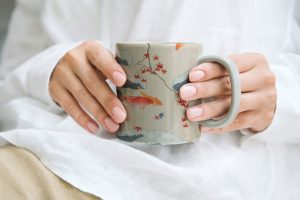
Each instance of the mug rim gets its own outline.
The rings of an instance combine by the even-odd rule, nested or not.
[[[117,41],[116,46],[121,45],[125,45],[129,46],[134,45],[142,46],[150,44],[150,45],[154,45],[159,46],[157,45],[166,46],[173,46],[179,44],[189,46],[203,46],[203,44],[198,42],[151,42],[142,41],[138,42],[118,42]]]

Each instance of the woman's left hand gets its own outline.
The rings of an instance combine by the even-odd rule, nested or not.
[[[276,101],[277,98],[275,84],[275,77],[269,68],[266,58],[263,55],[255,53],[243,53],[229,56],[236,64],[240,72],[241,88],[242,92],[239,113],[235,120],[229,125],[223,128],[215,128],[201,127],[202,131],[213,133],[222,133],[236,130],[249,129],[254,132],[258,132],[262,131],[268,127],[272,121],[275,113]],[[191,107],[187,111],[187,116],[190,121],[200,121],[217,117],[226,114],[231,102],[231,88],[230,79],[225,69],[217,63],[204,63],[193,68],[189,75],[189,79],[191,83],[189,83],[180,88],[180,97],[184,100],[188,101],[203,98],[208,98],[212,97],[216,100]]]

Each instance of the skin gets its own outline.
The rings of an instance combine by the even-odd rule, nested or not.
[[[49,87],[50,94],[55,101],[80,125],[91,133],[97,132],[99,128],[98,124],[102,126],[109,132],[114,132],[118,130],[119,126],[127,117],[126,111],[120,100],[116,96],[108,85],[106,79],[111,80],[116,86],[122,86],[126,80],[126,75],[122,68],[115,60],[112,54],[100,44],[95,41],[87,41],[66,53],[58,63],[54,70],[50,80]],[[255,53],[246,53],[242,54],[228,56],[239,66],[242,92],[240,112],[235,121],[227,127],[215,129],[211,129],[206,127],[202,127],[202,131],[212,133],[220,133],[248,128],[254,132],[259,132],[267,128],[272,121],[276,105],[276,100],[275,77],[268,67],[268,63],[263,55]],[[214,101],[191,107],[187,111],[187,116],[190,121],[200,121],[224,115],[230,106],[230,96],[231,88],[229,79],[226,72],[222,67],[215,63],[204,63],[192,69],[189,75],[190,82],[179,89],[181,98],[188,101],[200,98],[214,97]]]

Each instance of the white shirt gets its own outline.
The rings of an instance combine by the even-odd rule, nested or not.
[[[300,105],[300,25],[299,2],[291,0],[248,0],[244,1],[196,0],[175,1],[109,0],[70,1],[48,0],[19,0],[14,11],[8,35],[3,52],[0,70],[0,131],[0,141],[1,145],[12,144],[28,149],[36,155],[45,166],[63,179],[82,190],[106,199],[224,199],[300,199]],[[247,131],[213,135],[203,134],[199,142],[192,144],[168,146],[126,144],[101,130],[97,136],[90,135],[53,103],[48,91],[49,78],[57,62],[66,52],[86,39],[97,39],[113,52],[115,43],[122,41],[186,41],[203,43],[206,54],[212,53],[225,55],[252,51],[267,55],[271,70],[276,74],[278,99],[275,117],[270,127],[261,133],[254,135]]]

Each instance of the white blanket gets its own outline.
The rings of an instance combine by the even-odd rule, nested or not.
[[[276,199],[300,199],[300,106],[300,88],[299,83],[300,67],[299,46],[293,35],[299,30],[291,12],[294,1],[247,1],[243,5],[234,0],[230,5],[217,1],[188,1],[181,3],[170,1],[125,1],[112,0],[108,1],[78,1],[70,4],[56,0],[19,0],[13,18],[3,56],[3,62],[0,68],[0,77],[4,77],[0,83],[0,145],[12,144],[27,149],[35,154],[47,168],[77,188],[108,200],[124,200],[157,199],[161,200],[202,199],[253,199],[257,200]],[[134,41],[139,40],[168,41],[172,40],[181,41],[184,32],[187,40],[199,42],[203,41],[208,46],[207,52],[226,54],[233,52],[252,51],[262,52],[270,58],[271,66],[277,77],[277,86],[278,98],[276,115],[270,127],[259,135],[253,135],[247,131],[215,135],[203,134],[199,142],[190,144],[167,146],[127,144],[118,140],[112,135],[101,130],[97,135],[90,135],[54,104],[48,92],[48,81],[54,66],[64,53],[78,44],[73,42],[95,37],[100,40],[113,51],[114,42],[124,40]],[[175,9],[177,17],[163,19],[164,13],[174,14]],[[206,9],[213,5],[219,12],[213,13]],[[45,50],[49,44],[58,44]],[[158,29],[162,27],[170,27],[170,30]],[[186,25],[183,33],[181,29],[182,24]],[[289,36],[287,29],[292,29]],[[222,21],[224,16],[229,20]],[[115,12],[111,14],[108,9]],[[200,20],[190,20],[196,18]],[[42,52],[33,57],[38,52]]]

